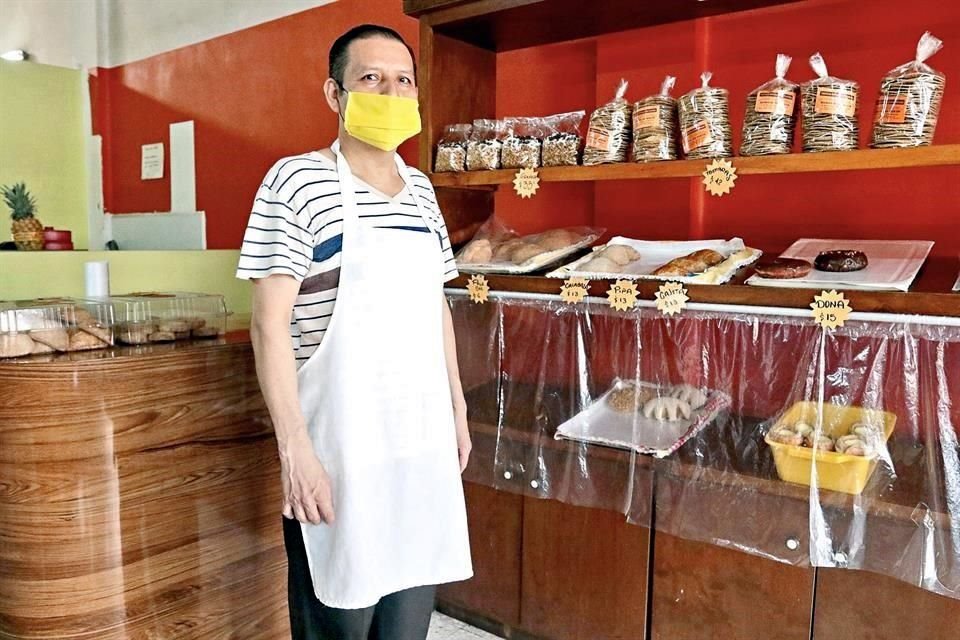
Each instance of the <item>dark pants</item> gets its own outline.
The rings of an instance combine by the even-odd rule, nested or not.
[[[339,609],[327,607],[316,598],[310,573],[300,526],[297,521],[283,518],[283,532],[288,561],[288,600],[292,640],[425,640],[434,606],[436,586],[417,587],[384,596],[376,605],[362,609]]]

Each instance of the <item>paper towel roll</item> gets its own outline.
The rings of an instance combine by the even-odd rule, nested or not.
[[[109,278],[109,263],[106,261],[93,261],[85,263],[85,292],[87,297],[101,297],[110,295]]]

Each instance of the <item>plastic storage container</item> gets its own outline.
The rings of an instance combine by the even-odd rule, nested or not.
[[[116,338],[118,343],[135,345],[151,343],[166,342],[191,338],[215,338],[225,333],[226,309],[223,296],[219,295],[183,292],[138,292],[92,300],[96,302],[107,302],[112,306],[116,324]]]
[[[819,405],[815,402],[798,402],[787,411],[767,434],[765,440],[772,450],[777,471],[783,481],[810,486],[813,462],[816,457],[817,484],[819,488],[857,495],[862,493],[877,465],[879,453],[872,456],[853,455],[821,450],[815,452],[812,448],[771,441],[770,432],[782,425],[793,425],[800,421],[815,426]],[[859,422],[882,425],[884,446],[892,433],[897,419],[895,413],[852,406],[848,407],[822,404],[823,433],[834,438],[847,434],[852,426]]]
[[[17,357],[35,354],[101,349],[114,344],[113,309],[111,305],[96,301],[84,301],[68,298],[48,298],[44,299],[4,302],[0,301],[0,358]]]

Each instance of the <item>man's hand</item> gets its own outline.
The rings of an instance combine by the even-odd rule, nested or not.
[[[294,518],[302,523],[320,524],[324,522],[332,525],[335,519],[329,477],[314,452],[309,436],[295,438],[281,447],[280,452],[283,499],[283,517]]]
[[[457,444],[459,457],[460,469],[461,475],[465,470],[469,462],[469,458],[472,448],[472,442],[469,432],[466,411],[456,411],[455,423]]]

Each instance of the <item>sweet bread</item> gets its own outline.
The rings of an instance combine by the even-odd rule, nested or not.
[[[217,326],[205,326],[193,329],[191,333],[194,338],[211,338],[219,336],[221,334]]]
[[[691,406],[686,402],[677,398],[667,397],[658,397],[650,400],[644,404],[642,411],[643,416],[649,419],[653,419],[659,421],[676,421],[682,419],[689,419],[691,415]]]
[[[513,263],[519,265],[543,253],[546,251],[544,247],[538,244],[524,242],[511,252],[510,259]]]
[[[549,252],[565,248],[575,244],[581,240],[581,236],[571,231],[564,229],[553,229],[538,235],[535,242]]]
[[[631,413],[640,409],[653,397],[654,393],[650,388],[644,387],[639,387],[634,384],[629,383],[622,387],[612,392],[607,397],[607,404],[615,411],[627,413]]]
[[[593,273],[620,273],[621,267],[617,263],[606,257],[599,256],[591,259],[576,269],[579,271]]]
[[[698,410],[706,404],[708,397],[701,389],[689,384],[681,384],[672,387],[669,393],[669,397],[677,398],[689,404],[692,410]]]
[[[76,330],[70,334],[68,351],[79,351],[95,349],[99,349],[105,347],[106,343],[95,336],[84,331]]]
[[[641,258],[641,254],[631,247],[624,245],[609,245],[600,251],[598,256],[612,261],[622,267]]]
[[[56,351],[67,351],[70,343],[70,337],[65,329],[61,328],[51,328],[53,329],[32,330],[30,336],[34,341],[46,345]]]
[[[676,258],[663,265],[654,271],[652,275],[661,276],[688,276],[701,273],[705,271],[710,267],[720,263],[724,260],[723,255],[713,250],[706,249],[696,251],[688,255]]]
[[[814,266],[816,270],[827,272],[850,272],[862,270],[868,266],[868,258],[863,252],[855,250],[831,250],[819,253],[814,260]]]
[[[493,250],[493,255],[492,257],[494,262],[501,262],[510,261],[512,253],[519,247],[525,244],[524,241],[518,238],[512,238],[496,246]]]
[[[479,264],[490,262],[493,257],[493,248],[489,239],[478,239],[471,242],[465,247],[461,256],[462,263]]]
[[[149,334],[148,338],[150,342],[171,342],[177,339],[173,332],[159,330]]]

